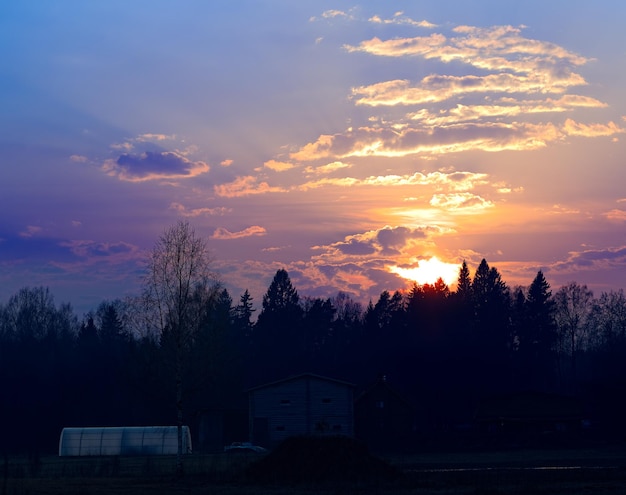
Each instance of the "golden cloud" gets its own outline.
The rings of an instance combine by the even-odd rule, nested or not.
[[[322,166],[314,167],[306,167],[305,172],[308,174],[320,175],[324,174],[328,174],[338,170],[352,167],[352,165],[339,161],[335,161]]]
[[[364,179],[360,179],[348,177],[342,178],[326,178],[305,183],[297,187],[298,190],[307,190],[327,186],[351,187],[354,186],[380,186],[384,187],[397,186],[412,186],[419,185],[426,186],[428,185],[440,188],[446,188],[455,191],[466,191],[472,189],[478,185],[488,184],[487,174],[466,172],[456,172],[446,173],[438,171],[426,174],[418,172],[408,175],[399,175],[371,176]]]
[[[299,161],[308,161],[329,156],[329,150],[334,140],[334,136],[330,135],[320,135],[315,143],[309,143],[296,152],[290,154],[290,158]]]
[[[441,34],[433,34],[427,37],[403,38],[384,41],[376,37],[366,41],[361,42],[359,46],[343,45],[348,52],[364,52],[375,55],[382,56],[397,57],[409,55],[413,56],[420,55],[428,58],[433,57],[437,50],[445,45],[447,38]]]
[[[420,21],[416,21],[410,18],[403,15],[403,12],[398,12],[390,19],[383,19],[377,15],[372,16],[368,21],[377,24],[387,24],[404,25],[408,25],[416,27],[427,28],[433,28],[437,26],[429,21],[424,20]]]
[[[350,52],[361,51],[374,55],[392,57],[421,56],[427,59],[438,59],[445,62],[460,61],[483,69],[494,70],[508,70],[527,73],[540,68],[547,70],[546,61],[555,65],[561,62],[576,66],[585,64],[589,60],[552,43],[529,39],[521,36],[521,28],[510,26],[497,26],[486,28],[467,26],[458,26],[452,30],[461,36],[447,38],[443,34],[435,33],[427,37],[398,38],[383,40],[376,37],[362,42],[357,46],[345,45],[345,49]]]
[[[487,208],[491,208],[495,205],[491,202],[479,196],[466,192],[458,192],[460,193],[446,194],[435,194],[430,201],[431,206],[444,209],[457,211],[461,210],[466,211],[470,211],[483,210]]]
[[[441,102],[456,97],[474,93],[562,93],[572,86],[577,86],[586,84],[585,80],[579,75],[572,73],[557,77],[544,73],[539,72],[528,75],[518,75],[507,73],[490,74],[485,76],[465,75],[466,76],[432,75],[423,78],[418,85],[412,86],[408,80],[393,80],[352,88],[352,95],[357,105],[379,106],[408,105]]]
[[[563,138],[565,133],[552,123],[538,124],[519,122],[509,123],[497,122],[468,123],[438,127],[433,129],[418,127],[408,127],[399,131],[389,128],[365,127],[332,136],[324,135],[315,143],[308,143],[299,151],[292,154],[292,158],[312,160],[326,158],[330,156],[340,158],[376,156],[389,157],[401,157],[414,154],[434,155],[474,150],[480,150],[493,152],[507,150],[528,150],[542,148],[549,142]]]
[[[609,105],[594,98],[576,95],[564,95],[558,99],[548,98],[544,100],[517,100],[513,98],[502,98],[489,105],[468,105],[458,104],[453,108],[434,113],[426,109],[422,109],[417,112],[408,114],[407,117],[411,120],[429,126],[443,126],[457,123],[496,117],[513,117],[526,114],[558,112],[565,112],[574,108],[604,108]]]
[[[264,163],[264,167],[268,168],[274,171],[279,172],[286,171],[291,169],[295,166],[291,163],[285,162],[281,162],[274,160],[269,160]]]
[[[606,124],[587,124],[576,122],[569,118],[564,125],[564,130],[568,135],[575,136],[594,137],[605,136],[609,136],[620,133],[626,132],[626,129],[620,127],[612,121]]]

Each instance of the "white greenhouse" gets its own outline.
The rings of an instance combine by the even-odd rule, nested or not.
[[[96,456],[119,455],[160,455],[177,454],[178,439],[176,426],[151,426],[147,427],[100,427],[64,428],[61,433],[59,444],[59,456]],[[192,450],[190,431],[187,426],[183,426],[183,443],[182,450],[184,454],[190,454]]]

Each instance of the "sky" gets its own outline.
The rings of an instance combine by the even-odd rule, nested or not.
[[[258,307],[277,269],[285,268],[301,296],[331,297],[342,291],[365,304],[384,290],[402,290],[440,275],[452,285],[464,259],[473,274],[482,258],[498,270],[509,287],[527,286],[541,269],[554,291],[571,280],[586,285],[597,294],[626,287],[626,28],[626,2],[567,0],[513,2],[497,0],[344,1],[230,0],[6,1],[0,8],[0,305],[23,287],[48,286],[58,303],[67,301],[81,314],[102,302],[138,293],[147,256],[162,232],[180,220],[188,221],[211,249],[214,268],[236,303],[247,288]]]

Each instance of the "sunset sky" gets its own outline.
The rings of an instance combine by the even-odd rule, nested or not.
[[[215,268],[236,302],[247,288],[258,306],[277,269],[286,268],[300,295],[327,297],[343,291],[365,304],[385,290],[403,289],[433,273],[454,278],[463,259],[473,273],[482,258],[498,269],[509,286],[528,285],[541,268],[553,290],[572,280],[588,285],[597,294],[626,287],[626,2],[566,0],[513,2],[499,0],[341,1],[246,0],[7,1],[0,6],[0,304],[23,286],[48,286],[58,302],[70,302],[81,315],[102,301],[137,293],[146,256],[163,230],[181,219],[188,219],[212,250]]]

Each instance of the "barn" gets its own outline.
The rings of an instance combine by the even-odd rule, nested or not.
[[[147,427],[100,427],[64,428],[61,433],[59,443],[59,456],[96,456],[119,455],[165,455],[177,453],[178,439],[176,426],[151,426]],[[183,426],[183,454],[190,454],[192,449],[190,431],[187,426]]]
[[[249,422],[250,439],[252,443],[267,447],[273,447],[288,437],[302,435],[338,435],[353,436],[354,432],[353,403],[354,385],[343,381],[308,373],[287,378],[248,389],[249,403]]]

